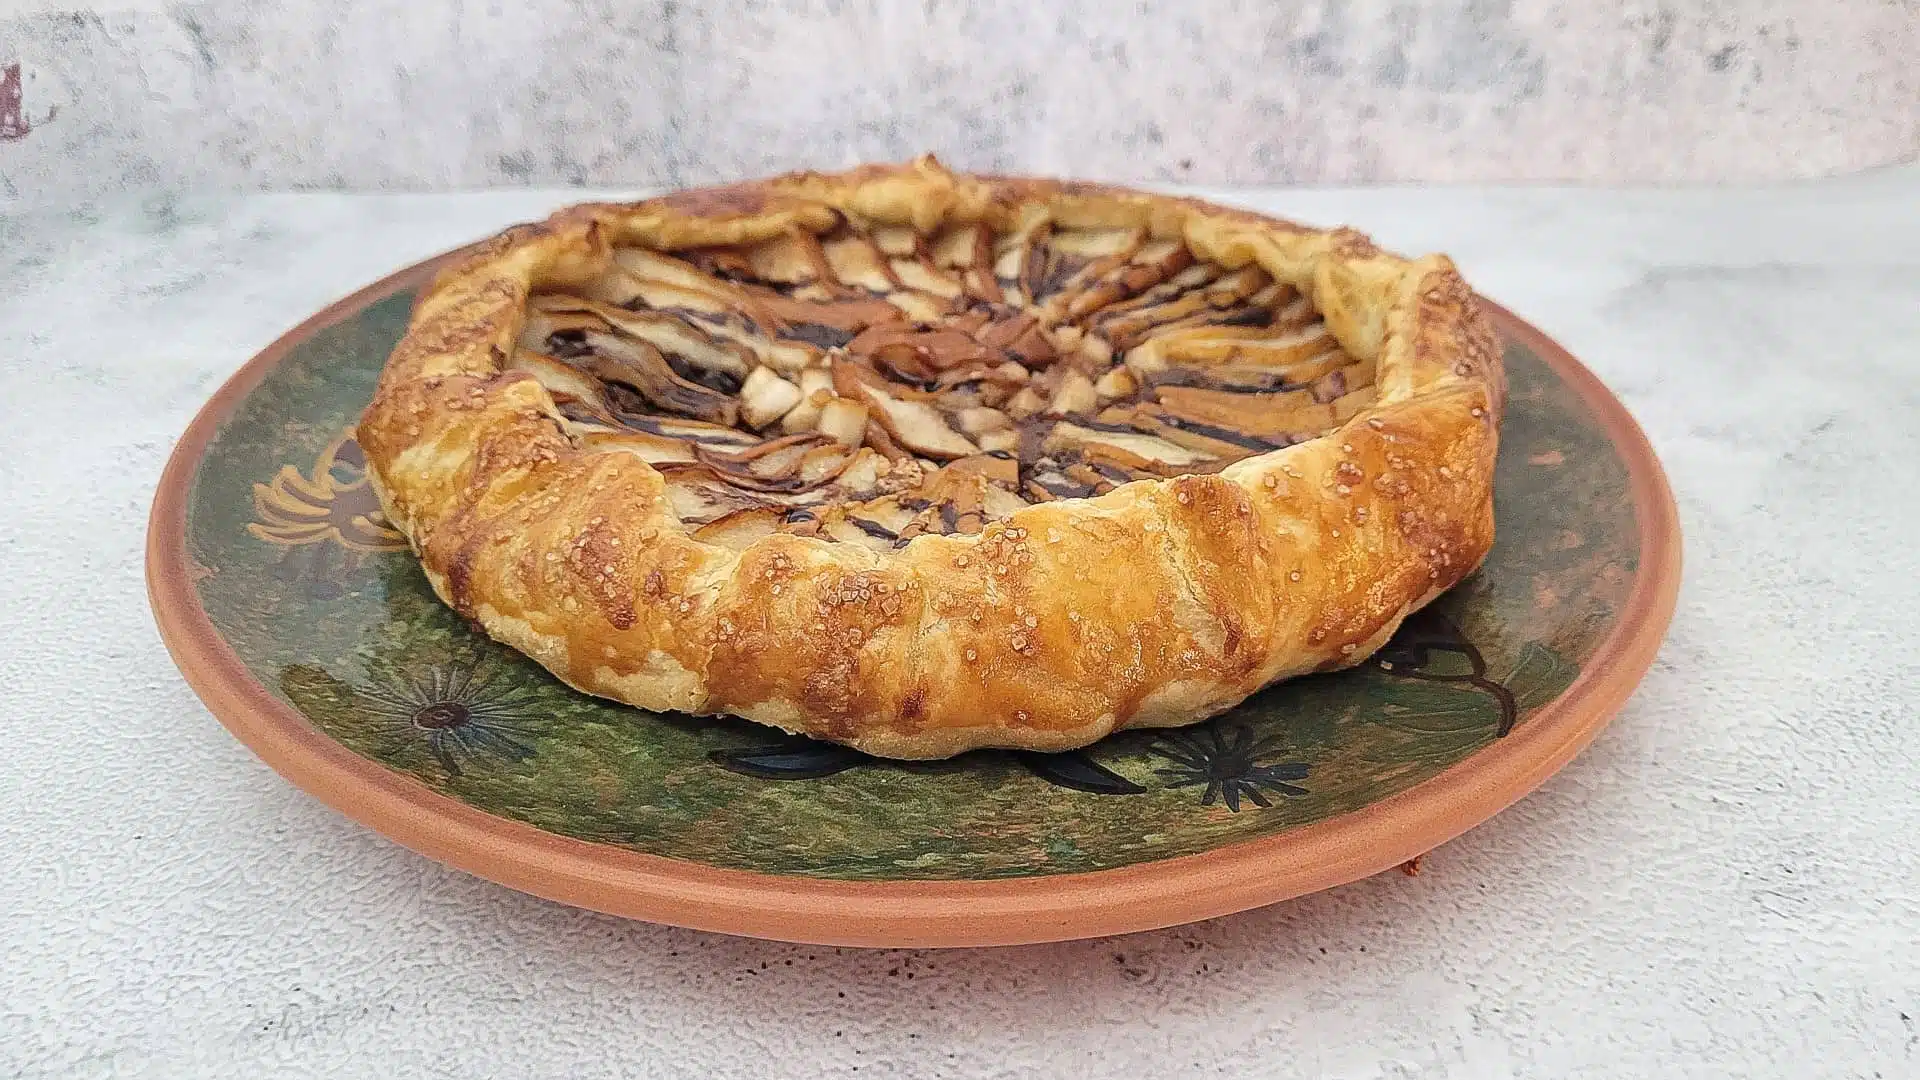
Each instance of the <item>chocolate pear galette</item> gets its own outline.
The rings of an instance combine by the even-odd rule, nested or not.
[[[583,205],[501,235],[457,261],[424,290],[357,431],[386,514],[409,539],[436,591],[454,609],[579,689],[649,709],[731,714],[895,758],[936,758],[984,745],[1059,751],[1123,728],[1189,724],[1224,710],[1276,679],[1358,664],[1406,617],[1476,568],[1493,542],[1492,479],[1504,381],[1491,327],[1448,259],[1394,257],[1349,230],[1322,231],[1200,202],[1088,184],[954,174],[929,158],[907,165],[785,177],[619,205]]]

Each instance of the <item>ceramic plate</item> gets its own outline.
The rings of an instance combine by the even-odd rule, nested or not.
[[[1512,387],[1496,481],[1498,542],[1483,570],[1409,623],[1363,668],[1281,684],[1197,728],[1121,733],[1082,752],[1054,755],[977,752],[943,763],[893,764],[738,721],[653,714],[581,695],[473,630],[438,602],[371,495],[351,428],[435,261],[400,273],[322,312],[251,361],[214,396],[178,444],[159,487],[149,530],[148,582],[159,625],[177,663],[216,716],[276,770],[334,807],[419,852],[520,890],[616,914],[737,934],[844,945],[978,945],[1106,935],[1222,915],[1353,880],[1398,865],[1482,821],[1543,781],[1591,739],[1646,671],[1674,607],[1680,544],[1670,492],[1643,435],[1594,377],[1537,331],[1495,306]]]

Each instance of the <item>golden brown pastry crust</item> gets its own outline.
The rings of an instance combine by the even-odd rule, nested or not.
[[[453,608],[581,690],[654,710],[731,714],[897,758],[939,758],[984,745],[1054,751],[1086,745],[1117,729],[1188,724],[1226,709],[1276,679],[1353,665],[1381,646],[1405,617],[1474,570],[1493,543],[1492,482],[1504,380],[1493,331],[1449,259],[1394,257],[1348,229],[1321,231],[1202,202],[1069,181],[958,176],[926,157],[911,164],[788,176],[619,205],[583,205],[501,234],[444,272],[424,292],[357,431],[388,517],[407,535],[437,593]],[[634,455],[576,446],[546,389],[527,373],[506,369],[532,288],[588,281],[604,269],[616,244],[669,249],[770,239],[795,225],[824,229],[843,212],[928,233],[945,222],[1005,220],[1025,203],[1068,225],[1143,226],[1229,268],[1254,263],[1308,295],[1345,351],[1377,363],[1378,401],[1332,434],[1239,461],[1218,473],[1130,483],[1101,496],[1031,505],[973,535],[922,535],[894,552],[777,533],[738,551],[695,541],[667,504],[661,473]]]

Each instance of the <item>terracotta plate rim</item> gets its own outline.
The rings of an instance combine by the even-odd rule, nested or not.
[[[1640,539],[1638,573],[1617,622],[1567,690],[1506,737],[1425,781],[1362,809],[1314,824],[1197,854],[1100,871],[1006,879],[866,882],[790,876],[720,868],[568,838],[486,813],[355,754],[319,731],[253,679],[198,602],[186,546],[186,515],[197,465],[230,414],[293,347],[374,302],[426,281],[465,247],[397,272],[331,305],[277,339],[221,385],[180,438],[159,480],[148,528],[146,563],[149,596],[161,636],[187,681],[224,726],[276,771],[331,807],[418,853],[519,891],[608,914],[716,932],[822,945],[878,947],[942,947],[1022,944],[1120,934],[1209,919],[1289,899],[1385,871],[1454,838],[1529,793],[1584,748],[1622,706],[1651,664],[1674,611],[1680,579],[1681,541],[1671,489],[1647,439],[1629,413],[1592,373],[1546,335],[1495,303],[1482,300],[1504,337],[1530,348],[1579,393],[1626,462]]]

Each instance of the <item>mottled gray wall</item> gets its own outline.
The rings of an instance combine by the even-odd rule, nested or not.
[[[1073,0],[596,2],[592,0],[267,0],[173,5],[14,0],[0,16],[0,70],[19,65],[18,93],[0,88],[0,198],[44,204],[131,186],[433,188],[533,184],[663,185],[936,151],[960,166],[1210,182],[1311,182],[1486,179],[1629,181],[1736,180],[1818,175],[1899,161],[1920,154],[1920,0],[1676,0],[1597,4],[1584,0],[1211,0],[1126,4]]]

